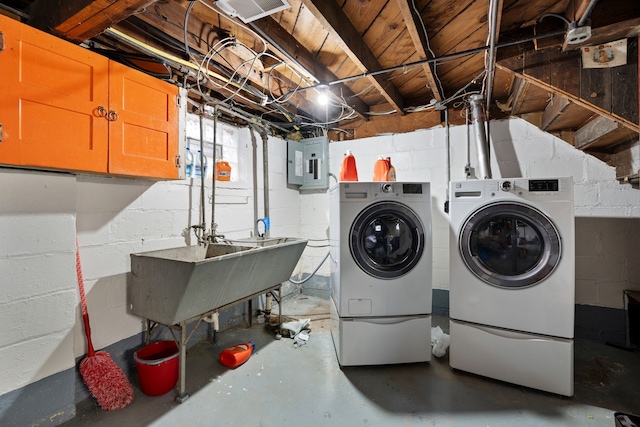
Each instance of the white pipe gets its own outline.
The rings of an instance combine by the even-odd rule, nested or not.
[[[203,320],[208,323],[212,323],[214,331],[217,332],[219,331],[219,313],[220,312],[216,311],[207,316],[203,317]]]
[[[258,193],[257,184],[258,186],[257,177],[257,143],[253,126],[249,126],[250,136],[252,144],[253,170],[253,208],[254,216],[253,220],[254,228],[254,237],[259,237],[258,222],[258,204],[257,191]]]
[[[269,176],[268,147],[268,135],[263,129],[260,133],[263,141],[263,182],[264,190],[263,188],[264,207],[265,230],[264,237],[266,238],[270,237],[270,217],[269,188]]]
[[[446,201],[450,200],[449,199],[449,184],[451,180],[451,167],[450,152],[451,148],[450,141],[450,125],[448,115],[448,109],[444,109],[445,121],[445,135],[447,154],[447,182]]]

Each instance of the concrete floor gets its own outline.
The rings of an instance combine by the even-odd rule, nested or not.
[[[615,426],[614,412],[640,413],[640,353],[626,351],[602,344],[577,340],[575,348],[575,396],[568,398],[484,378],[448,368],[448,354],[431,362],[407,365],[339,368],[328,324],[328,300],[299,295],[284,301],[284,313],[297,318],[311,318],[311,335],[306,345],[296,348],[291,339],[276,340],[263,324],[229,330],[220,334],[217,344],[204,341],[189,349],[187,359],[187,389],[192,395],[183,404],[176,404],[174,391],[161,396],[149,397],[140,392],[137,378],[132,379],[137,399],[125,409],[112,412],[104,412],[90,399],[79,405],[77,416],[63,427],[94,426],[229,426],[240,427],[261,426],[382,426],[386,427],[414,425],[445,426]],[[227,369],[218,362],[218,352],[229,346],[250,340],[256,342],[256,350],[247,363],[234,370]],[[433,323],[448,333],[448,319],[436,316]]]

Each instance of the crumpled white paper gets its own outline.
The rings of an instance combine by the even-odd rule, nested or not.
[[[441,357],[445,355],[450,343],[450,338],[448,334],[444,333],[440,327],[436,326],[431,328],[431,336],[432,354],[437,357]]]

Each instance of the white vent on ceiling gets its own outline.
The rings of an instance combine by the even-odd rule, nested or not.
[[[247,23],[269,15],[290,7],[291,7],[287,0],[218,0],[215,4],[231,16],[240,18],[243,22]]]

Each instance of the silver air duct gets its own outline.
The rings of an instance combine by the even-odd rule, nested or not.
[[[487,139],[485,129],[485,118],[483,106],[483,95],[472,95],[470,98],[471,116],[476,135],[476,141],[478,156],[478,163],[480,175],[482,179],[491,179],[492,177],[489,160]]]

